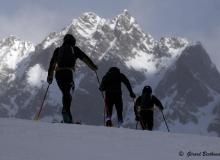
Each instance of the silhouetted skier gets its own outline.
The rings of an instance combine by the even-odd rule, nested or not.
[[[120,127],[123,122],[123,114],[122,116],[123,108],[122,94],[121,87],[121,83],[124,83],[128,90],[129,90],[131,98],[135,98],[135,95],[132,89],[129,81],[123,73],[120,73],[120,71],[117,67],[113,67],[109,69],[109,70],[103,78],[101,83],[100,88],[101,91],[105,91],[105,95],[106,111],[107,115],[106,120],[106,126],[112,126],[112,122],[111,119],[112,115],[113,105],[115,105],[117,113],[118,119],[118,126]]]
[[[62,101],[63,105],[62,114],[64,123],[73,123],[73,121],[70,109],[72,99],[71,90],[72,89],[74,89],[74,86],[73,73],[76,61],[78,58],[84,62],[93,70],[97,70],[97,67],[90,59],[81,49],[76,46],[75,47],[76,39],[70,34],[66,34],[64,37],[63,43],[61,47],[56,48],[53,54],[48,71],[47,83],[51,84],[53,80],[54,70],[55,72],[55,77],[58,85],[63,95]]]
[[[155,105],[161,110],[165,109],[164,108],[162,104],[158,98],[153,95],[152,94],[152,90],[150,86],[145,86],[142,91],[142,95],[138,97],[135,103],[134,109],[136,117],[136,121],[140,121],[140,123],[142,127],[143,130],[152,130],[153,128],[153,121],[154,105]]]

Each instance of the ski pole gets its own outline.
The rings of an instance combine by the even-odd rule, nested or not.
[[[49,83],[45,93],[41,106],[39,110],[34,119],[34,120],[38,121],[43,107],[44,102],[46,98],[46,94],[47,95],[50,84]]]
[[[106,104],[104,94],[101,90],[102,97],[104,101],[105,105],[104,110],[104,125],[105,127],[105,123],[106,119],[105,121],[106,113],[105,115],[106,111]],[[100,80],[96,71],[94,71],[96,75],[97,81],[98,79],[99,87],[101,84]]]
[[[165,117],[162,110],[161,111],[165,124],[166,124],[166,127],[168,131],[169,133],[170,131],[166,121]]]
[[[97,72],[95,70],[95,72],[99,85],[101,85],[101,83],[98,76]],[[104,95],[102,91],[101,91],[103,99],[104,99]]]
[[[137,131],[138,124],[139,122],[137,120],[136,125],[136,129]]]
[[[139,121],[137,121],[136,124],[136,131],[138,126]],[[135,98],[133,98],[133,101],[135,107]]]

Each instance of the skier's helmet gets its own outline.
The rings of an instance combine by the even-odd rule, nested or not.
[[[152,88],[149,86],[145,86],[143,89],[142,94],[152,94]]]
[[[120,73],[120,69],[116,67],[112,67],[109,69],[109,73]]]
[[[73,35],[69,34],[66,34],[64,37],[64,43],[67,43],[75,46],[76,42],[76,40]]]

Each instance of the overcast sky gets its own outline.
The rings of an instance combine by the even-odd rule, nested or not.
[[[90,11],[94,12],[104,18],[110,19],[123,12],[124,9],[128,9],[131,15],[135,17],[145,32],[149,33],[157,39],[163,36],[178,36],[187,38],[196,41],[201,41],[210,55],[215,64],[216,64],[220,70],[220,56],[219,52],[220,48],[220,0],[0,0],[0,39],[4,38],[10,35],[14,35],[22,39],[37,43],[41,42],[48,34],[50,32],[55,31],[59,31],[71,22],[73,18],[79,17],[82,13]]]

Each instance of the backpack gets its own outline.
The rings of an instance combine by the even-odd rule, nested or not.
[[[74,52],[74,48],[72,46],[68,45],[64,45],[60,47],[58,51],[57,62],[58,67],[61,68],[74,68],[76,61],[76,56]]]
[[[142,94],[140,101],[140,103],[141,109],[145,110],[152,109],[154,106],[153,95],[147,96],[143,96]]]
[[[116,93],[120,92],[121,88],[121,73],[113,70],[114,71],[109,70],[111,71],[108,71],[106,75],[103,78],[102,84],[101,87],[103,90],[104,91],[112,93],[113,93],[117,92]]]

